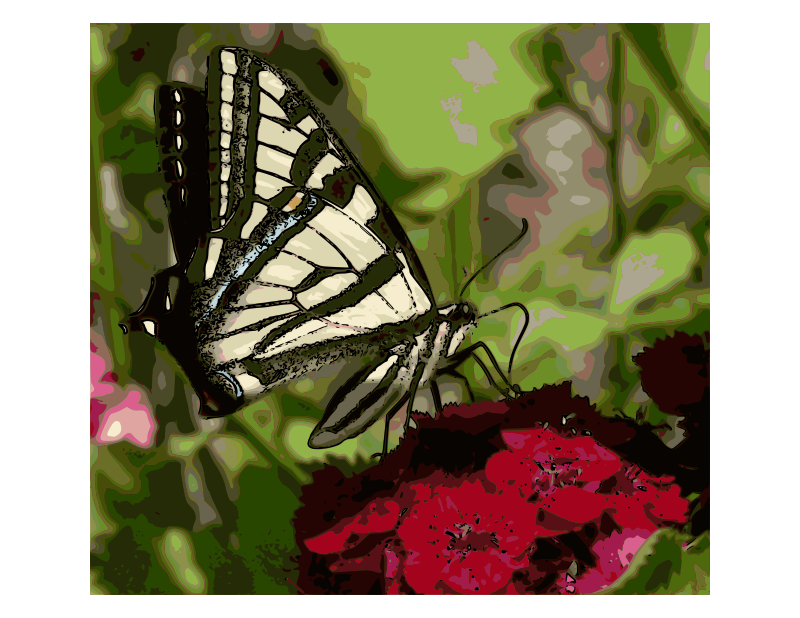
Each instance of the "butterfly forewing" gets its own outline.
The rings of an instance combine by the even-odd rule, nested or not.
[[[206,97],[208,143],[202,150],[196,136],[161,146],[164,174],[174,174],[168,192],[171,228],[191,294],[186,319],[192,325],[194,351],[208,383],[240,402],[342,359],[367,359],[377,366],[391,356],[389,351],[426,329],[435,314],[429,285],[404,231],[344,143],[305,94],[277,68],[245,49],[221,48],[210,57]],[[197,121],[197,109],[191,115],[179,108],[191,89],[164,86],[159,95],[160,119],[173,125]],[[163,132],[160,141],[177,140],[180,130]],[[191,225],[181,226],[194,215]]]

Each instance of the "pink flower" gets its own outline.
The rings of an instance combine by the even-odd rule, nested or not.
[[[111,366],[110,353],[102,338],[94,332],[90,330],[90,437],[96,439],[99,444],[106,444],[127,440],[141,447],[151,447],[157,425],[144,389],[130,384],[123,389],[116,383],[116,375],[108,371]]]
[[[651,534],[652,530],[636,529],[624,529],[621,533],[614,531],[609,537],[601,539],[590,548],[597,557],[597,567],[589,569],[579,576],[577,581],[568,574],[564,574],[559,578],[558,587],[566,593],[589,594],[604,589],[613,583],[622,575],[629,565],[635,554]]]
[[[96,439],[102,444],[118,442],[124,439],[143,447],[152,447],[152,440],[156,427],[156,423],[151,412],[145,395],[134,386],[129,386],[123,392],[127,393],[123,401],[106,411],[102,418],[100,426]]]
[[[113,393],[116,386],[104,380],[107,376],[107,365],[110,365],[110,360],[107,355],[108,349],[104,350],[90,341],[90,398],[98,398]],[[101,355],[101,350],[107,354]]]

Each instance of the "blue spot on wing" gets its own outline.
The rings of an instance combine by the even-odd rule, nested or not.
[[[217,371],[216,373],[224,377],[234,386],[236,394],[237,399],[243,396],[243,391],[238,381],[226,372],[224,371]]]

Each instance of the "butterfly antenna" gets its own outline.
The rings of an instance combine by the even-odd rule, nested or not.
[[[459,298],[462,298],[464,292],[467,288],[478,275],[501,256],[511,249],[527,234],[529,227],[527,219],[523,219],[523,228],[519,235],[510,242],[506,247],[474,273],[465,284],[459,294]]]
[[[523,312],[525,317],[525,321],[521,332],[513,346],[509,361],[508,369],[509,383],[513,384],[512,377],[512,367],[515,354],[520,344],[523,339],[530,321],[529,313],[526,307],[522,304],[518,302],[513,302],[504,306],[480,315],[478,319],[482,318],[513,307],[519,307]]]

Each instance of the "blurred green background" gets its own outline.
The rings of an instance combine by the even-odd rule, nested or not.
[[[305,443],[320,415],[326,384],[301,380],[262,399],[230,418],[200,422],[192,414],[198,402],[181,370],[162,345],[140,332],[125,337],[115,324],[143,301],[153,272],[168,265],[171,250],[155,145],[154,90],[171,80],[204,85],[207,53],[218,44],[238,45],[263,52],[311,94],[370,175],[413,241],[439,303],[457,298],[461,284],[519,234],[523,217],[530,222],[528,236],[481,274],[464,295],[484,312],[516,300],[528,306],[532,321],[524,333],[522,312],[511,310],[488,317],[470,337],[487,343],[502,364],[506,364],[514,341],[521,337],[512,378],[525,390],[571,380],[574,393],[588,397],[605,415],[623,415],[668,431],[665,440],[674,438],[676,417],[662,413],[643,390],[632,358],[653,342],[678,330],[692,334],[709,331],[709,225],[710,27],[706,25],[410,25],[139,24],[91,26],[91,239],[92,343],[115,392],[94,391],[92,445],[91,585],[93,593],[293,593],[295,543],[291,521],[300,488],[321,461],[360,468],[381,446],[380,426],[334,449],[313,452]],[[136,393],[153,432],[109,431],[109,414],[133,414],[129,394]],[[477,399],[498,396],[473,362],[463,370]],[[647,592],[698,591],[708,584],[672,581],[667,578]],[[666,535],[655,545],[680,547],[680,538]]]

